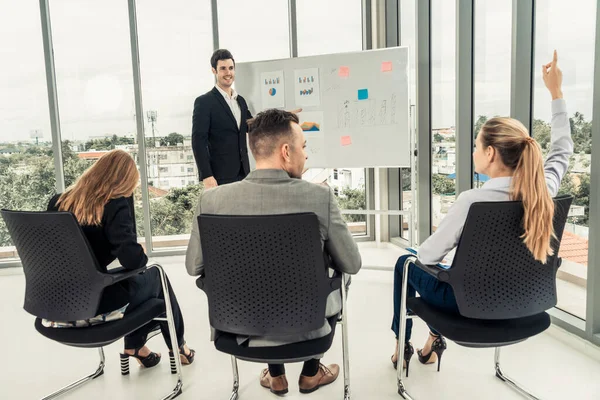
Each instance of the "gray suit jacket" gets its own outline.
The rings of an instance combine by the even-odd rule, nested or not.
[[[232,215],[264,215],[314,212],[318,218],[322,245],[331,257],[337,270],[350,274],[356,274],[361,267],[361,259],[357,246],[341,216],[333,191],[329,187],[312,183],[299,179],[290,178],[284,170],[272,169],[268,170],[254,170],[242,181],[217,187],[204,192],[197,206],[191,236],[186,255],[186,267],[189,274],[194,276],[201,275],[204,269],[197,216],[202,213]],[[301,336],[237,338],[239,343],[249,339],[249,346],[273,346],[305,341],[325,336],[332,330],[326,319],[322,328]],[[341,311],[341,296],[339,292],[334,292],[328,298],[326,309],[326,318],[335,315]]]

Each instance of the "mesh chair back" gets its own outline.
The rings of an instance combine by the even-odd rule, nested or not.
[[[67,212],[25,212],[2,210],[1,213],[22,262],[26,283],[24,309],[35,316],[55,321],[70,321],[90,318],[95,316],[104,285],[102,276],[98,269],[97,262],[78,223],[72,214]]]
[[[314,213],[262,216],[200,215],[199,222],[205,271],[204,290],[208,296],[210,325],[218,330],[236,334],[261,336],[305,333],[323,327],[327,295],[331,292],[320,239],[318,218]]]
[[[524,211],[521,202],[487,202],[475,203],[471,205],[452,267],[448,272],[450,277],[448,281],[453,287],[460,313],[466,317],[480,319],[510,319],[535,315],[555,306],[557,302],[556,285],[556,273],[560,263],[558,256],[560,243],[572,197],[555,198],[554,228],[557,240],[552,240],[553,256],[549,258],[546,265],[536,261],[521,239],[523,232],[522,222]]]

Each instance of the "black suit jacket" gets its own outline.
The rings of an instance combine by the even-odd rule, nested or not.
[[[128,270],[134,270],[146,265],[148,259],[142,247],[137,241],[133,202],[132,198],[119,197],[121,198],[112,199],[105,205],[100,225],[81,225],[82,230],[97,260],[102,272],[107,272],[107,266],[117,258],[122,266]],[[98,309],[98,314],[112,311],[122,307],[129,302],[129,295],[127,282],[123,281],[105,288]],[[49,211],[59,211],[56,203],[60,195],[59,193],[50,200],[47,209]]]
[[[238,94],[237,101],[241,110],[241,122],[239,130],[233,113],[220,91],[216,87],[196,99],[194,103],[192,133],[192,147],[201,180],[212,176],[218,181],[235,181],[242,169],[246,176],[250,171],[246,135],[248,129],[247,122],[252,116],[243,97]]]

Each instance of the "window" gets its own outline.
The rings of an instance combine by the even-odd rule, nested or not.
[[[136,129],[134,110],[133,75],[132,71],[127,3],[116,0],[110,0],[100,3],[84,3],[74,0],[66,0],[50,4],[60,116],[62,139],[67,146],[63,146],[65,185],[69,186],[106,151],[119,147],[130,153],[134,159],[138,150],[134,140]],[[143,216],[140,190],[135,195],[137,234],[143,236]],[[106,21],[111,21],[111,27],[107,30]]]
[[[0,65],[0,106],[2,117],[0,121],[0,208],[24,210],[45,210],[49,200],[55,193],[55,172],[52,155],[52,141],[48,111],[44,59],[38,2],[18,2],[10,5],[10,12],[0,13],[0,57],[3,61]],[[16,251],[6,228],[4,220],[0,217],[0,262],[17,257]],[[64,142],[63,149],[72,152],[71,143]]]
[[[511,69],[512,35],[512,0],[501,0],[492,2],[483,0],[476,0],[474,7],[475,12],[474,45],[474,126],[473,135],[474,141],[483,123],[488,119],[497,116],[510,116],[510,108]],[[480,187],[487,178],[478,174],[474,174],[473,181],[474,187]]]
[[[303,56],[358,51],[362,50],[362,9],[360,0],[330,0],[326,1],[314,0],[303,0],[296,3],[297,17],[298,55]],[[338,15],[343,9],[343,18],[332,19],[331,15]]]
[[[456,157],[455,138],[456,66],[456,3],[442,0],[432,0],[431,7],[431,60],[432,64],[431,83],[432,159],[432,231],[435,231],[439,223],[445,216],[449,208],[455,200],[455,185]]]
[[[337,169],[333,169],[333,178],[334,180],[338,180],[338,171]]]
[[[192,167],[188,167],[187,170],[188,173],[192,173],[194,172],[194,168]]]
[[[168,167],[159,167],[159,172],[167,172],[169,171]]]
[[[589,209],[592,116],[594,52],[595,47],[596,2],[592,0],[580,0],[574,8],[569,1],[549,0],[536,5],[535,57],[533,135],[541,145],[544,153],[548,153],[550,142],[551,98],[542,80],[540,66],[551,61],[554,48],[558,50],[559,64],[563,72],[563,91],[571,124],[574,149],[567,174],[563,179],[559,193],[570,194],[575,196],[563,237],[560,255],[563,261],[557,275],[558,307],[585,320],[586,312],[586,284],[588,263]],[[554,26],[567,27],[577,22],[577,29],[553,29]]]
[[[211,0],[180,0],[166,5],[163,1],[136,1],[140,52],[140,65],[144,111],[146,119],[145,133],[147,138],[160,137],[163,146],[165,158],[161,157],[159,161],[152,160],[153,149],[148,146],[147,153],[149,161],[148,182],[160,182],[157,190],[151,191],[150,212],[153,250],[173,246],[173,239],[163,239],[170,235],[190,235],[193,213],[201,188],[192,181],[187,182],[179,176],[175,179],[165,180],[160,169],[156,168],[166,162],[173,163],[173,175],[185,174],[185,170],[193,169],[194,159],[190,146],[192,126],[192,111],[195,98],[211,89],[215,85],[209,61],[212,53]],[[248,20],[239,26],[238,37],[242,38],[255,28],[248,28]],[[227,14],[228,9],[219,4],[219,15]],[[229,10],[230,14],[238,15],[237,6]],[[182,239],[176,246],[187,246],[187,240]]]
[[[230,50],[236,62],[242,62],[286,58],[290,56],[289,45],[289,30],[287,1],[274,0],[241,1],[237,0],[218,0],[219,18],[219,37],[220,47]],[[210,9],[206,15],[210,16]],[[210,68],[208,61],[206,65]]]

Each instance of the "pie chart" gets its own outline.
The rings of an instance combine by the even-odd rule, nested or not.
[[[271,96],[275,96],[276,94],[276,90],[275,88],[271,88],[270,90],[269,88],[269,93]]]

